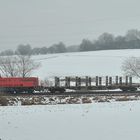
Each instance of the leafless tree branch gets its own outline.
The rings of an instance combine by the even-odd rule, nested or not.
[[[123,62],[122,66],[122,70],[124,73],[126,75],[135,77],[140,78],[140,58],[134,57],[130,57],[128,58]]]

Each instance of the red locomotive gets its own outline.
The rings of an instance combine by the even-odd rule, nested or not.
[[[3,92],[16,92],[14,93],[21,92],[26,92],[31,93],[33,92],[35,88],[39,86],[39,81],[37,77],[30,77],[26,78],[14,77],[8,78],[0,77],[0,91]]]

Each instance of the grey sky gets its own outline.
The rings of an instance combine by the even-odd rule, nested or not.
[[[140,29],[140,7],[139,9],[140,1],[138,0],[0,0],[0,46],[1,50],[9,48],[16,48],[18,44],[25,44],[29,43],[32,47],[36,47],[49,46],[62,40],[66,45],[79,44],[83,38],[87,38],[91,40],[95,39],[104,32],[112,33],[116,35],[121,34],[125,34],[128,29]]]

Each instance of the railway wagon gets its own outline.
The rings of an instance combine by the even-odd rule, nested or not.
[[[0,91],[3,92],[7,92],[14,93],[23,92],[32,93],[37,86],[38,88],[39,82],[39,81],[37,77],[29,77],[25,78],[15,77],[6,78],[8,77],[0,77]]]

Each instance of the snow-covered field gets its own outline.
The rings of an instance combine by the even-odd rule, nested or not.
[[[88,104],[80,105],[67,105],[33,106],[18,106],[0,107],[0,136],[1,140],[140,140],[140,127],[139,123],[140,113],[140,101],[128,101],[126,102],[97,103]],[[99,75],[103,76],[108,75],[113,76],[122,74],[120,67],[124,59],[130,56],[140,57],[140,50],[111,50],[109,51],[84,52],[80,53],[70,53],[36,56],[33,58],[37,61],[41,62],[42,64],[41,68],[34,72],[33,76],[37,76],[42,79],[47,78],[54,76],[64,76],[68,75],[91,76]]]
[[[68,53],[56,54],[52,54],[37,56],[34,57],[35,60],[41,62],[42,65],[41,66],[38,70],[33,73],[33,76],[37,76],[41,78],[42,79],[51,77],[56,76],[97,76],[95,75],[101,76],[105,76],[107,75],[111,76],[122,75],[121,66],[123,61],[127,58],[132,56],[139,57],[140,57],[140,48],[139,50],[133,49],[135,50],[114,50],[102,51],[84,52]]]
[[[140,127],[139,123],[140,113],[140,101],[132,101],[130,102],[123,102],[103,103],[99,103],[80,105],[68,105],[46,106],[26,106],[4,107],[0,107],[0,138],[3,140],[140,140]]]

